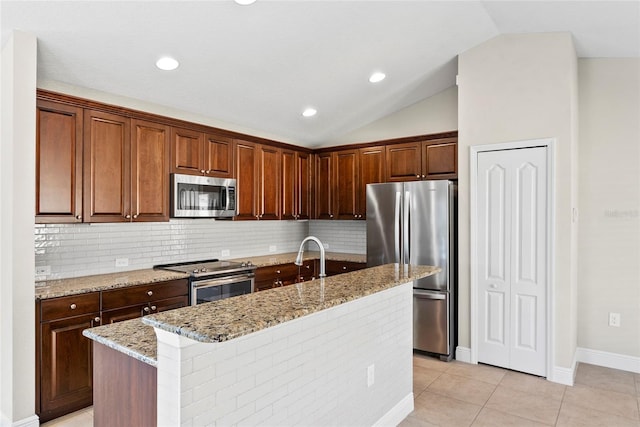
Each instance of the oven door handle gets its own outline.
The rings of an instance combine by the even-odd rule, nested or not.
[[[193,288],[207,287],[220,286],[227,284],[234,283],[240,281],[253,279],[256,276],[253,274],[246,274],[244,275],[239,275],[220,277],[222,278],[207,279],[199,281],[195,281],[191,284]]]

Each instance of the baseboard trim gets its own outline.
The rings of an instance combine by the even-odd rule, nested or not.
[[[640,357],[636,357],[597,350],[582,348],[578,347],[576,351],[576,361],[591,364],[616,369],[637,373],[640,373]]]
[[[36,414],[18,421],[13,422],[11,425],[13,427],[39,427],[40,423],[39,422],[39,418]]]
[[[471,352],[470,348],[459,346],[457,346],[455,352],[455,359],[462,362],[471,363]]]
[[[410,393],[406,396],[376,422],[373,427],[377,427],[396,426],[400,424],[414,409],[414,398],[413,393]]]

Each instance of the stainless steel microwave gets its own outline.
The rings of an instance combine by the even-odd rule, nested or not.
[[[171,217],[178,218],[198,218],[202,217],[213,218],[229,218],[236,215],[236,180],[211,177],[176,174],[171,174]]]

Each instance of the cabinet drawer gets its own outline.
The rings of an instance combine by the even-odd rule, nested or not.
[[[172,297],[183,296],[188,295],[188,281],[184,279],[129,287],[127,288],[110,290],[102,292],[102,310],[108,310],[155,301]]]
[[[328,260],[326,263],[326,272],[328,276],[333,275],[345,273],[362,269],[366,268],[366,263],[353,262],[345,261],[334,261]]]
[[[46,321],[67,318],[100,311],[100,296],[99,292],[93,292],[91,293],[49,299],[41,301],[41,320]]]

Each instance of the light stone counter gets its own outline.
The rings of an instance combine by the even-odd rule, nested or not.
[[[342,304],[439,272],[440,268],[429,266],[400,266],[396,264],[388,264],[316,280],[304,282],[280,288],[273,289],[151,315],[143,317],[143,322],[154,327],[201,342],[220,342],[229,340],[280,324],[316,312]]]
[[[97,327],[83,331],[83,335],[95,341],[108,347],[121,352],[152,366],[157,366],[157,339],[153,327],[147,325],[142,322],[142,318],[139,318]]]

